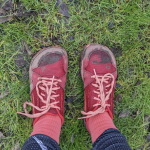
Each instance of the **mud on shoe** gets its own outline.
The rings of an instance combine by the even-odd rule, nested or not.
[[[25,102],[24,105],[24,109],[25,113],[17,112],[18,113],[24,115],[28,117],[33,118],[33,125],[37,122],[40,117],[40,116],[48,114],[53,115],[57,115],[61,118],[61,122],[63,125],[64,117],[64,91],[66,79],[68,63],[68,59],[66,50],[60,47],[51,47],[40,50],[35,56],[34,56],[30,64],[29,72],[30,84],[30,88],[32,103],[30,102]],[[28,105],[32,106],[32,108],[33,114],[29,114],[26,109],[27,104]]]
[[[111,118],[113,119],[113,101],[114,93],[116,82],[117,75],[116,62],[115,58],[112,52],[106,47],[102,45],[98,44],[90,44],[86,46],[85,46],[82,52],[81,57],[81,73],[82,79],[84,83],[84,111],[80,112],[85,116],[78,119],[80,119],[84,118],[85,119],[85,123],[88,130],[89,132],[88,122],[89,118],[98,114],[103,113],[107,111]]]

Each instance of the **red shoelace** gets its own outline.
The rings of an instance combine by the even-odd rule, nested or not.
[[[55,98],[59,96],[60,95],[56,95],[56,90],[60,89],[61,88],[57,86],[58,82],[62,82],[61,81],[60,79],[55,79],[54,75],[52,78],[40,77],[37,79],[39,80],[36,85],[36,91],[39,98],[45,105],[40,108],[39,107],[34,105],[33,103],[29,102],[25,102],[24,105],[24,109],[25,113],[17,112],[19,114],[24,115],[30,118],[36,118],[41,116],[46,113],[52,108],[56,108],[60,110],[60,107],[56,106],[57,103],[59,103],[59,101],[55,101]],[[40,113],[30,114],[28,113],[26,109],[27,105],[29,105],[36,109],[36,110],[40,111]],[[47,95],[46,98],[46,100],[44,100],[45,94]],[[41,93],[39,92],[39,88],[42,92]],[[54,102],[51,102],[51,100],[54,100]],[[55,85],[55,87],[52,86]]]
[[[93,111],[86,112],[82,111],[80,112],[86,117],[82,117],[78,119],[89,118],[98,114],[105,112],[106,105],[107,106],[111,106],[108,104],[106,104],[106,102],[109,98],[111,93],[112,93],[114,82],[114,76],[110,73],[108,73],[102,76],[97,75],[95,69],[94,70],[94,75],[90,77],[93,78],[96,80],[96,84],[91,84],[98,89],[96,90],[98,91],[93,90],[95,91],[92,91],[98,95],[98,97],[94,97],[94,101],[95,100],[98,102],[92,106],[94,107],[99,106],[100,106],[97,110]],[[104,89],[104,83],[106,84],[105,89]],[[110,87],[109,91],[106,89]],[[105,92],[104,90],[105,90],[107,91]],[[111,79],[111,83],[110,81]]]

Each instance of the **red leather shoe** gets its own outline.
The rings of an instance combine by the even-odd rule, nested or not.
[[[102,45],[98,44],[90,44],[86,46],[85,46],[81,55],[81,73],[84,84],[84,111],[80,111],[84,116],[85,120],[86,126],[88,130],[88,122],[89,118],[103,112],[107,111],[112,119],[113,119],[113,101],[114,93],[116,82],[117,75],[116,62],[115,58],[112,52],[106,47]]]
[[[62,124],[63,124],[64,118],[64,91],[66,79],[68,63],[68,59],[66,50],[62,48],[58,47],[50,47],[41,50],[34,56],[30,64],[29,74],[30,82],[30,88],[32,103],[28,102],[24,102],[24,107],[25,113],[22,113],[18,112],[18,113],[34,119],[33,121],[33,125],[37,122],[40,116],[47,114],[54,115],[58,115],[61,119]],[[27,110],[26,109],[26,105],[29,105],[33,107],[33,114],[28,114]]]

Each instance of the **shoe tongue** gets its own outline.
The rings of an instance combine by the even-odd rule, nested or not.
[[[89,63],[89,64],[86,68],[86,70],[94,74],[93,68],[94,70],[95,68],[96,74],[102,75],[108,73],[112,73],[116,71],[115,67],[111,64],[110,63],[100,64]]]
[[[58,61],[53,64],[46,65],[44,66],[38,67],[32,70],[41,76],[44,77],[55,76],[59,78],[63,76],[65,73],[63,66],[63,65],[62,61],[64,60],[59,60],[61,61]],[[62,57],[61,59],[63,59]]]

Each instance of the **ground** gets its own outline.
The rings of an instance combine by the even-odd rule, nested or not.
[[[32,56],[42,48],[46,47],[59,45],[67,50],[69,59],[68,72],[65,93],[65,121],[62,127],[60,138],[60,148],[63,150],[88,150],[92,148],[91,138],[84,125],[83,120],[76,119],[82,116],[80,112],[83,108],[84,102],[83,83],[80,74],[80,69],[79,64],[80,56],[83,46],[89,43],[99,43],[107,46],[116,55],[118,76],[114,99],[115,103],[115,107],[114,122],[116,126],[126,137],[131,148],[134,149],[150,149],[149,135],[150,127],[149,125],[150,121],[150,4],[149,0],[73,0],[63,0],[65,7],[57,6],[55,0],[14,0],[10,3],[12,1],[0,0],[1,5],[0,16],[10,16],[7,21],[2,20],[0,26],[0,94],[0,130],[3,135],[0,139],[0,149],[11,149],[18,144],[21,147],[32,131],[32,119],[19,115],[15,112],[23,110],[23,103],[26,101],[31,101],[30,96],[28,69]]]

